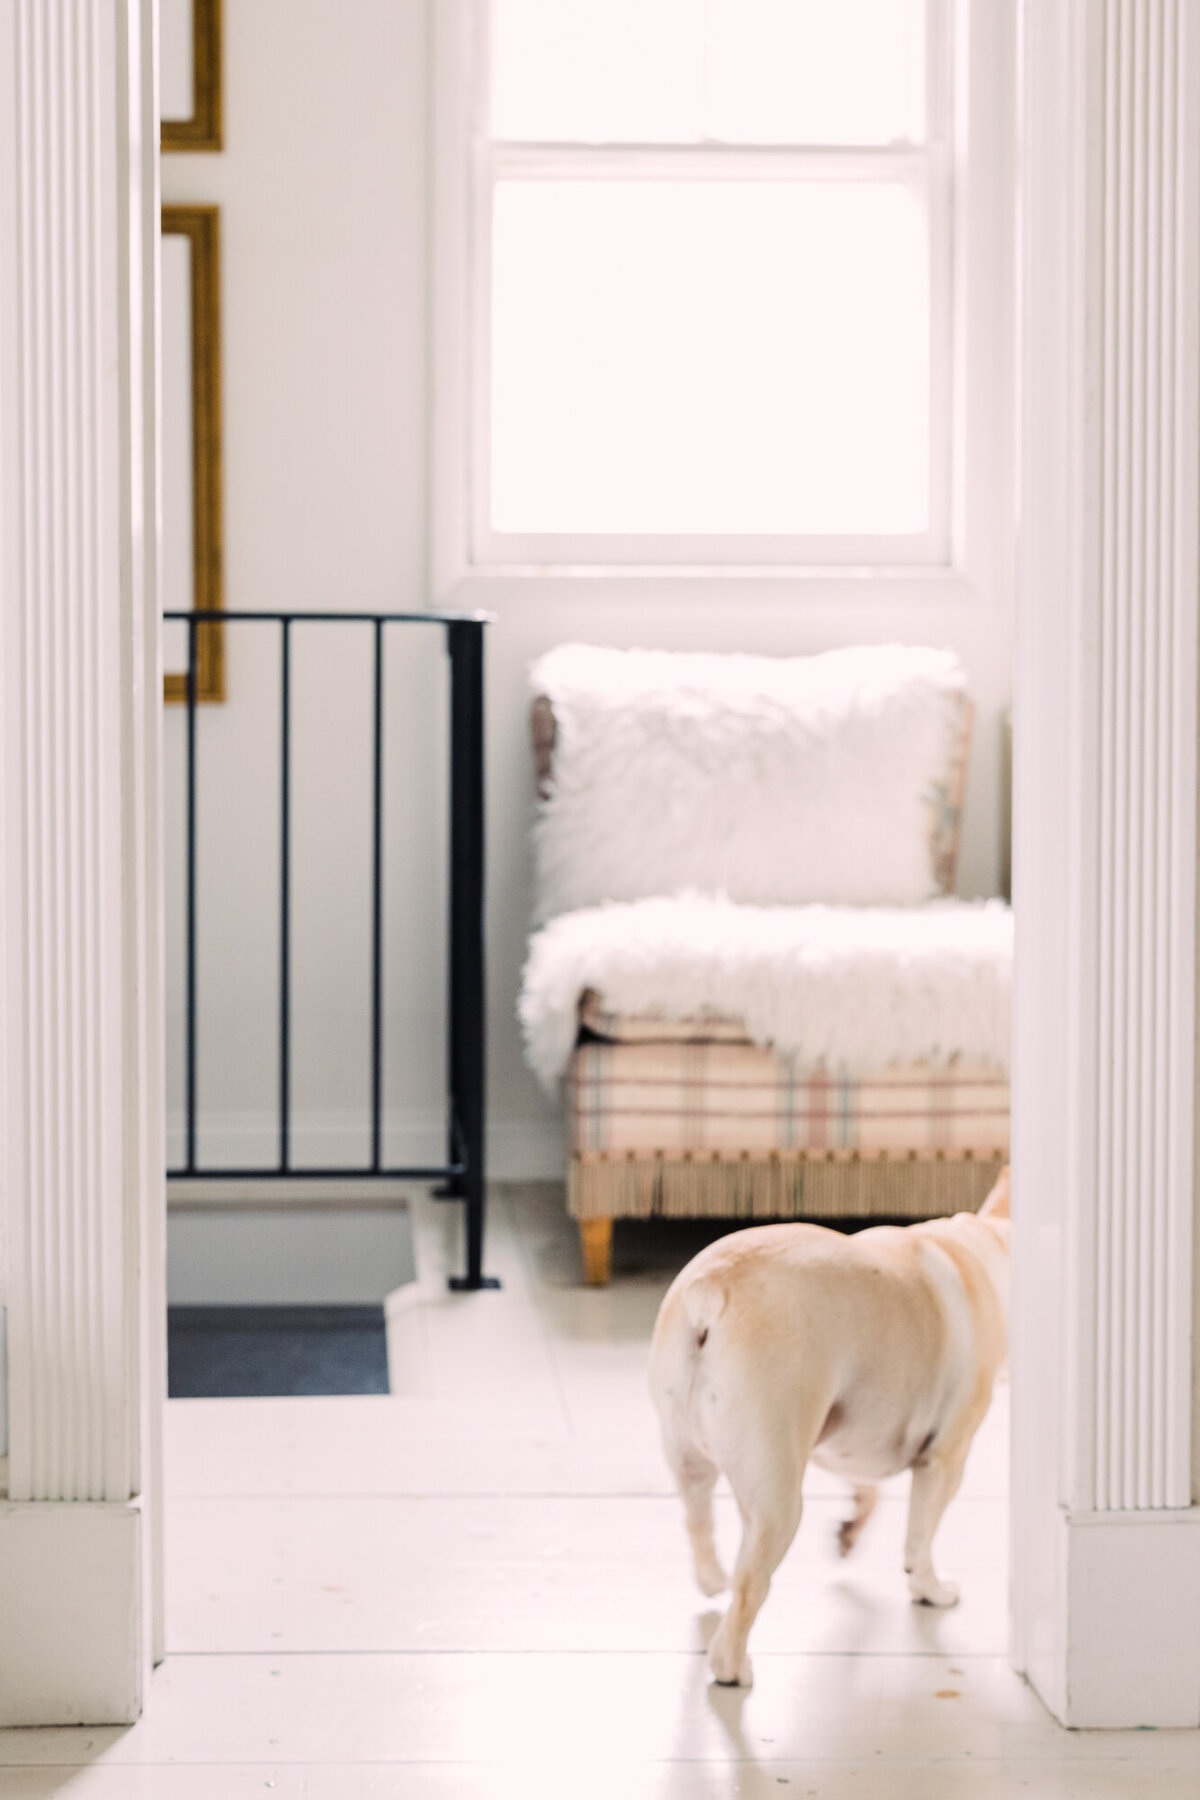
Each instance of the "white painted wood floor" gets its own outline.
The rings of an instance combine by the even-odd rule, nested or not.
[[[494,1200],[488,1262],[504,1291],[456,1298],[443,1289],[458,1209],[416,1202],[421,1283],[392,1306],[393,1398],[173,1402],[168,1406],[169,1652],[136,1728],[0,1732],[0,1795],[6,1800],[244,1800],[399,1800],[495,1795],[500,1800],[711,1800],[792,1793],[807,1800],[1042,1800],[1194,1799],[1200,1791],[1200,1733],[1067,1734],[1052,1723],[1006,1663],[1006,1391],[1000,1394],[939,1539],[943,1567],[963,1584],[963,1604],[947,1614],[912,1607],[900,1567],[905,1482],[895,1484],[852,1560],[839,1564],[832,1543],[843,1500],[815,1471],[804,1522],[752,1638],[757,1681],[749,1693],[710,1687],[702,1653],[718,1613],[691,1585],[684,1533],[661,1459],[643,1376],[649,1330],[669,1275],[703,1238],[631,1227],[618,1241],[618,1278],[607,1292],[579,1289],[574,1235],[553,1187],[502,1191]],[[720,1502],[726,1545],[737,1536],[729,1498]]]

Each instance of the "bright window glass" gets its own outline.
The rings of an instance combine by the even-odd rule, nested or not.
[[[491,10],[491,133],[498,139],[529,142],[692,143],[704,141],[868,146],[921,141],[926,133],[926,0],[494,0]]]
[[[859,535],[921,533],[929,527],[930,416],[929,244],[924,205],[898,182],[503,179],[494,188],[491,332],[491,525],[510,533]]]

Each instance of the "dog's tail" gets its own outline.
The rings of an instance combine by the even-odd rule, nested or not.
[[[1010,1215],[1010,1167],[1006,1164],[1002,1169],[993,1187],[980,1208],[978,1216],[984,1218],[1008,1219]]]
[[[701,1346],[706,1339],[709,1331],[724,1311],[728,1300],[728,1290],[723,1277],[714,1273],[700,1276],[689,1284],[682,1297],[683,1308]]]
[[[725,1279],[716,1273],[702,1272],[695,1274],[686,1268],[672,1285],[660,1309],[652,1337],[649,1371],[650,1387],[661,1418],[670,1456],[670,1445],[693,1440],[694,1428],[691,1417],[695,1384],[710,1332],[726,1309],[728,1294]]]
[[[674,1468],[685,1450],[696,1448],[697,1428],[694,1412],[696,1381],[704,1362],[704,1348],[711,1330],[724,1312],[728,1297],[724,1281],[716,1275],[702,1274],[692,1277],[686,1271],[663,1302],[652,1338],[649,1371],[650,1388],[660,1417],[668,1459]]]

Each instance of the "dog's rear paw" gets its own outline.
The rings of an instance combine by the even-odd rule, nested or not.
[[[701,1592],[708,1597],[717,1596],[729,1587],[729,1578],[715,1556],[695,1559],[695,1577]]]
[[[709,1669],[717,1685],[748,1687],[753,1685],[753,1672],[750,1658],[744,1650],[739,1654],[725,1643],[723,1627],[719,1627],[708,1652]]]
[[[912,1574],[909,1581],[911,1595],[915,1603],[940,1608],[949,1608],[958,1604],[960,1597],[959,1589],[955,1584],[941,1581],[932,1572],[922,1575]]]
[[[856,1484],[854,1491],[854,1511],[840,1523],[837,1533],[838,1555],[844,1558],[854,1549],[876,1506],[878,1489],[875,1484]]]
[[[838,1555],[843,1558],[847,1557],[855,1547],[858,1541],[862,1527],[856,1516],[841,1522],[838,1527],[836,1537]]]

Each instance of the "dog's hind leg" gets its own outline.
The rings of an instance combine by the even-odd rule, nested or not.
[[[854,1511],[851,1516],[840,1523],[837,1535],[839,1556],[844,1557],[850,1554],[876,1506],[879,1488],[874,1484],[856,1484],[853,1490]]]
[[[792,1446],[775,1445],[759,1467],[728,1470],[742,1517],[743,1533],[733,1577],[731,1602],[709,1648],[709,1665],[715,1680],[720,1684],[750,1686],[753,1676],[747,1649],[748,1634],[768,1594],[771,1579],[795,1536],[801,1518],[804,1460]]]
[[[729,1578],[722,1566],[715,1547],[712,1497],[719,1470],[694,1444],[667,1439],[664,1449],[684,1507],[697,1584],[706,1596],[717,1595],[729,1586]]]
[[[712,1496],[719,1471],[716,1463],[699,1444],[691,1415],[701,1355],[709,1330],[690,1321],[682,1303],[672,1305],[669,1299],[659,1317],[652,1343],[649,1375],[652,1396],[659,1417],[664,1453],[683,1503],[698,1584],[705,1595],[713,1595],[728,1587],[728,1578],[720,1563],[714,1544]]]
[[[944,1512],[960,1485],[970,1440],[969,1434],[960,1451],[948,1454],[933,1450],[913,1466],[904,1562],[913,1601],[939,1607],[949,1607],[958,1603],[959,1591],[953,1584],[940,1580],[933,1567],[932,1543]]]

